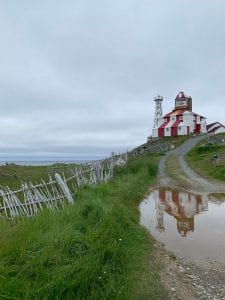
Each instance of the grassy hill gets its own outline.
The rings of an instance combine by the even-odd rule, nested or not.
[[[71,173],[68,173],[68,172],[70,165],[66,164],[54,164],[50,166],[31,166],[11,164],[7,164],[9,165],[1,165],[0,168],[0,187],[4,187],[8,186],[13,190],[17,189],[21,187],[21,182],[27,181],[28,182],[36,183],[40,183],[41,179],[49,181],[48,180],[48,174],[53,172],[53,175],[58,170],[63,171],[65,175],[71,176]]]
[[[191,167],[198,173],[203,176],[218,180],[224,182],[225,182],[225,144],[217,144],[205,143],[205,141],[203,141],[195,147],[189,152],[187,156],[187,160]],[[225,134],[221,134],[221,135],[225,137]]]
[[[159,267],[155,264],[153,254],[153,241],[145,229],[139,227],[139,218],[138,205],[148,191],[150,185],[154,182],[157,172],[158,156],[146,156],[130,159],[127,165],[116,169],[114,178],[110,182],[93,186],[83,186],[75,196],[75,204],[67,206],[63,211],[53,211],[47,210],[33,218],[28,219],[6,220],[0,220],[0,299],[110,299],[167,299],[167,295],[160,282],[159,273]]]

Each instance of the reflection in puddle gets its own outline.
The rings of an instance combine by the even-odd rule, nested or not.
[[[141,224],[145,226],[159,241],[165,244],[166,248],[180,256],[189,258],[198,261],[215,260],[225,262],[225,203],[222,195],[220,201],[215,202],[211,201],[211,197],[195,194],[180,190],[173,190],[169,188],[165,189],[156,189],[152,191],[148,198],[142,202],[140,206],[141,216]]]
[[[188,232],[194,231],[194,216],[199,213],[203,211],[208,210],[208,198],[182,191],[172,190],[164,190],[153,190],[153,198],[155,202],[156,214],[157,220],[157,224],[156,229],[161,232],[165,230],[163,218],[165,212],[172,216],[176,219],[177,225],[177,229],[181,236],[185,237]]]
[[[209,196],[209,200],[214,201],[225,201],[225,193],[210,193]]]

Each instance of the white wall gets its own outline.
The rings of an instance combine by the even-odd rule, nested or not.
[[[201,122],[201,132],[203,133],[207,133],[206,120],[206,118],[204,118]]]
[[[190,127],[190,133],[193,133],[194,131],[194,116],[193,114],[188,112],[189,113],[184,113],[183,117],[183,121],[185,124],[185,125]]]
[[[216,134],[220,133],[224,133],[225,132],[225,128],[221,126],[221,127],[216,130],[215,133]]]
[[[202,123],[204,124],[201,124],[201,133],[207,133],[207,129],[206,124]]]
[[[182,126],[178,126],[178,135],[187,135],[187,126],[185,125],[180,125]],[[180,127],[180,131],[179,129]]]
[[[154,137],[154,138],[158,137],[158,128],[153,128],[152,131],[152,137]]]
[[[164,136],[171,136],[171,127],[167,127],[165,128],[164,129]]]

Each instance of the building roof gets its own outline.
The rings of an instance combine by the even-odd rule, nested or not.
[[[215,123],[208,124],[207,127],[207,131],[208,133],[212,133],[216,131],[216,130],[220,128],[224,128],[225,130],[225,126],[219,122],[213,122]]]
[[[186,110],[182,110],[178,109],[179,110],[175,110],[171,112],[166,114],[165,116],[164,114],[164,118],[171,116],[183,116],[186,112],[186,114],[190,113],[194,115],[195,116],[201,116],[199,117],[204,118],[203,116],[193,112],[185,109]]]
[[[175,99],[180,99],[187,98],[185,99],[191,98],[183,93],[185,92],[180,91],[176,97]]]
[[[207,125],[207,129],[211,129],[209,128],[216,126],[214,125],[225,127],[224,125],[219,122],[214,122],[212,123],[211,123]]]
[[[175,116],[179,116],[184,114],[185,110],[176,110],[174,111],[173,111],[169,113],[168,113],[163,117]]]

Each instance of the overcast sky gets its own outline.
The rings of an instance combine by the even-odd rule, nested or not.
[[[151,131],[153,125],[154,111],[153,97],[160,93],[164,98],[163,109],[165,113],[173,108],[175,95],[181,90],[193,97],[193,110],[207,117],[209,123],[215,121],[225,122],[225,0],[219,0],[110,0],[66,0],[62,1],[50,0],[31,1],[27,0],[0,0],[0,159],[11,156],[75,157],[82,156],[106,155],[113,151],[120,151],[128,149],[145,142]]]

